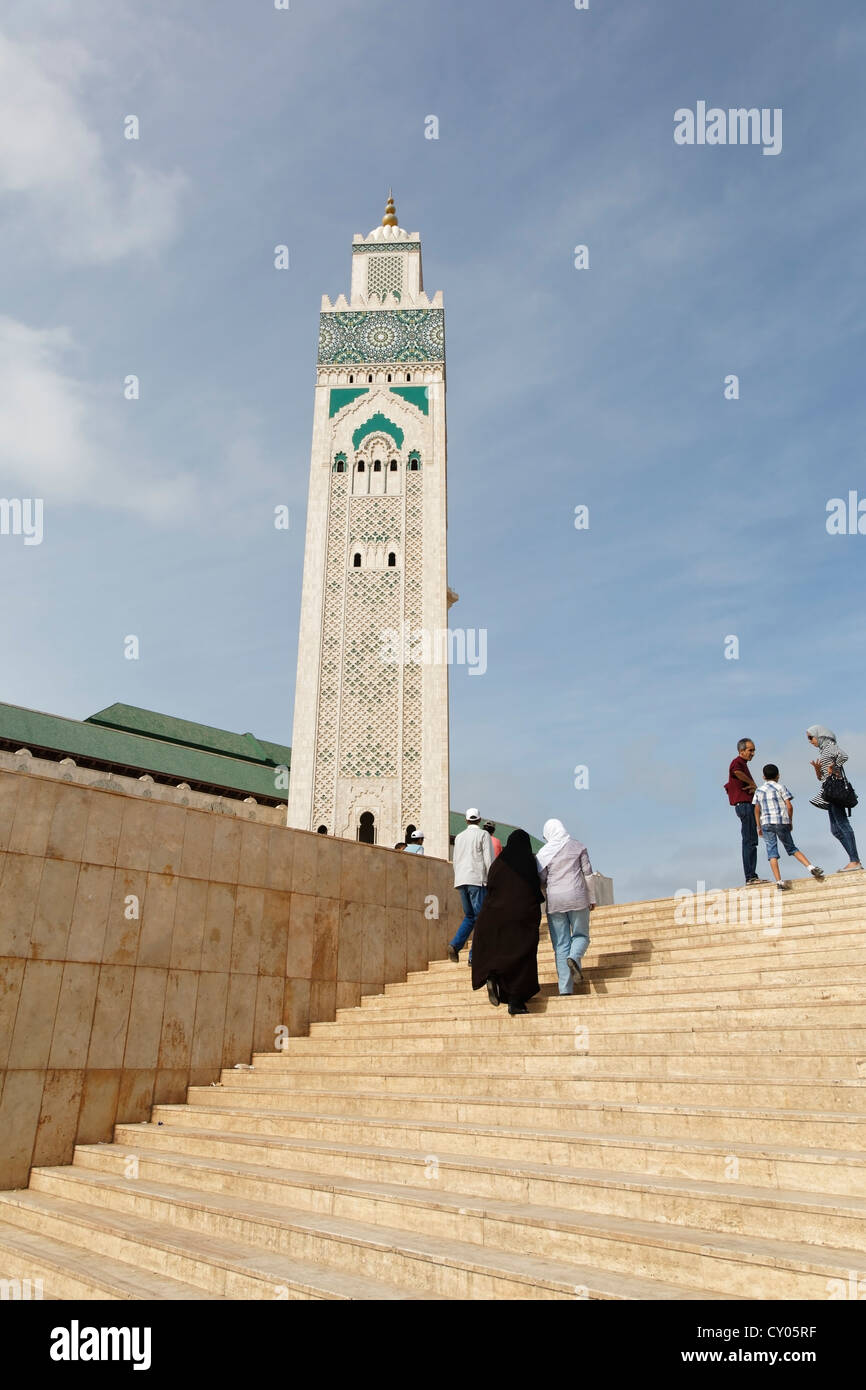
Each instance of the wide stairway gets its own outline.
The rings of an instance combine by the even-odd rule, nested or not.
[[[597,909],[582,991],[560,999],[545,931],[541,951],[542,990],[525,1017],[512,1017],[470,989],[466,963],[440,962],[289,1041],[285,1052],[254,1056],[252,1069],[226,1070],[218,1086],[190,1088],[187,1105],[156,1106],[150,1124],[117,1125],[114,1144],[78,1146],[71,1166],[34,1170],[27,1190],[0,1192],[0,1276],[42,1278],[49,1297],[106,1299],[826,1299],[866,1292],[866,923],[866,875],[838,875],[821,884],[799,883],[783,900],[780,921],[718,922],[713,907],[678,925],[672,899]]]

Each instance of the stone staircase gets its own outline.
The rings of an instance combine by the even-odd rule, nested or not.
[[[677,923],[672,899],[597,909],[583,992],[560,999],[545,932],[540,957],[542,990],[526,1017],[512,1018],[470,989],[466,964],[439,963],[288,1042],[285,1052],[254,1056],[252,1070],[225,1070],[219,1086],[190,1088],[187,1105],[156,1105],[150,1124],[117,1126],[113,1144],[79,1145],[69,1167],[34,1169],[27,1190],[0,1192],[0,1276],[43,1279],[47,1297],[95,1299],[826,1299],[866,1285],[866,875],[838,875],[821,884],[799,882],[784,899],[777,923]]]

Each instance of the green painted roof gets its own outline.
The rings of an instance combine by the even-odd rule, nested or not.
[[[152,738],[248,761],[290,766],[291,748],[276,744],[267,745],[250,733],[238,734],[119,703],[90,716],[85,721]]]
[[[146,774],[273,800],[286,800],[285,792],[274,786],[274,766],[288,765],[290,750],[270,743],[267,750],[251,735],[234,735],[124,706],[113,706],[107,713],[123,710],[130,723],[135,715],[142,729],[150,722],[154,734],[136,733],[108,726],[99,720],[77,721],[0,703],[0,740],[51,754],[69,755],[72,759],[111,765],[116,771],[139,775]],[[203,734],[218,735],[227,740],[232,752],[207,751],[200,741]],[[192,745],[178,741],[178,727],[196,730],[197,743]],[[173,729],[174,738],[161,738],[155,731],[160,728]],[[246,753],[239,752],[239,740]],[[272,754],[286,755],[277,760]]]

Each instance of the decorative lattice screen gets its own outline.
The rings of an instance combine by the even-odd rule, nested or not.
[[[388,292],[394,292],[397,296],[401,295],[403,287],[403,261],[401,256],[370,256],[368,262],[368,295],[377,294],[383,299]]]

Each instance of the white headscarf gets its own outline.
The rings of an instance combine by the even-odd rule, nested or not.
[[[817,739],[820,747],[825,741],[836,742],[836,737],[834,733],[825,727],[820,725],[812,725],[807,730],[807,734]]]
[[[572,838],[559,819],[550,819],[543,826],[543,836],[546,842],[537,855],[537,861],[539,870],[546,868],[560,851]]]

